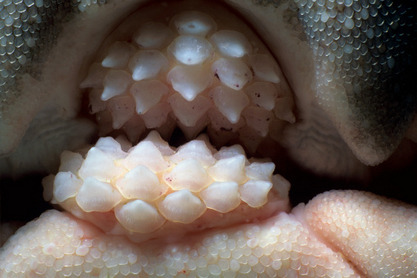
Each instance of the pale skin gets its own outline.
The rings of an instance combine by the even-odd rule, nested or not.
[[[415,241],[416,208],[401,203],[395,204],[393,208],[385,199],[379,202],[380,197],[359,192],[355,193],[332,192],[325,198],[322,194],[308,204],[306,208],[300,207],[293,211],[298,221],[313,231],[315,240],[325,242],[331,249],[343,254],[344,259],[357,275],[373,277],[390,276],[407,272],[413,277],[416,247],[401,250],[405,243],[393,240],[386,244],[384,232],[399,230],[406,243]],[[363,151],[364,155],[360,155],[361,149],[341,128],[345,123],[337,118],[324,121],[328,126],[330,137],[335,137],[337,153],[327,147],[328,141],[316,148],[309,144],[290,143],[285,145],[286,151],[280,152],[277,161],[286,161],[291,169],[283,170],[292,184],[292,201],[295,205],[301,201],[306,202],[318,193],[330,189],[348,188],[370,190],[394,197],[400,196],[399,191],[404,192],[404,201],[415,203],[413,196],[407,196],[407,187],[415,185],[415,146],[412,129],[407,135],[401,135],[401,143],[398,148],[380,154],[377,147],[375,152]],[[143,1],[121,1],[117,6],[109,7],[113,2],[101,7],[92,6],[82,13],[73,18],[73,24],[66,23],[59,38],[47,56],[48,63],[40,64],[43,76],[38,80],[26,76],[20,83],[22,89],[16,89],[18,97],[7,99],[13,109],[1,109],[2,116],[8,120],[2,123],[6,136],[10,136],[11,140],[0,139],[3,153],[8,153],[19,145],[23,146],[22,152],[41,142],[32,141],[28,132],[26,141],[19,141],[27,129],[27,124],[40,118],[35,119],[36,114],[42,114],[43,106],[23,103],[24,91],[29,95],[37,94],[41,103],[50,96],[62,93],[62,98],[52,98],[50,105],[62,112],[61,120],[78,119],[79,99],[72,95],[79,90],[76,86],[85,74],[86,63],[107,33],[128,11],[141,7]],[[311,73],[311,55],[307,46],[293,41],[282,43],[286,39],[292,38],[290,33],[274,13],[280,13],[271,6],[254,5],[249,1],[229,1],[228,3],[245,16],[267,43],[280,62],[296,97],[297,117],[296,127],[288,127],[288,141],[295,137],[300,137],[297,127],[309,126],[315,118],[328,118],[327,114],[316,103],[314,88],[309,87],[313,77]],[[44,154],[35,154],[24,163],[28,167],[19,169],[17,162],[5,171],[13,171],[21,176],[33,170],[33,165],[38,165],[41,158],[47,156],[57,156],[61,150],[71,146],[71,139],[61,144],[56,144]],[[87,235],[81,238],[105,238],[106,242],[119,242],[119,238],[107,237],[91,225],[62,214],[58,213],[43,219],[47,222],[57,217],[64,221],[72,221]],[[89,123],[76,122],[73,129],[82,132],[75,135],[73,139],[80,139],[80,134],[88,140],[94,132]],[[365,223],[350,222],[348,209],[356,206],[368,219]],[[385,257],[394,259],[392,263],[377,258],[367,259],[367,252],[373,248],[377,250],[385,249]],[[326,225],[334,226],[323,230],[332,231],[323,235],[319,223],[327,216],[330,220]],[[105,18],[108,22],[97,34],[97,22],[102,22]],[[334,206],[333,202],[341,204],[329,215],[325,214]],[[347,235],[337,229],[345,226],[350,228]],[[301,56],[288,49],[306,50]],[[58,239],[62,236],[58,228],[53,234]],[[321,188],[311,189],[311,183],[320,184]],[[273,33],[274,29],[264,26],[276,26],[281,32]],[[381,183],[391,189],[387,190],[377,188]],[[71,47],[61,48],[71,42],[78,42]],[[367,230],[376,232],[370,240]],[[46,162],[47,168],[56,163],[53,158],[51,163]],[[122,242],[136,249],[135,243]],[[85,32],[73,33],[81,26]],[[401,189],[397,189],[398,184],[397,179],[401,179]],[[380,271],[379,266],[387,267],[387,271]],[[91,43],[91,34],[95,34],[95,40]],[[260,229],[268,229],[268,224],[264,224]],[[309,192],[303,196],[295,192]],[[6,255],[11,249],[1,250]],[[41,138],[44,142],[48,143],[48,138]],[[5,179],[7,186],[13,183]],[[73,134],[69,131],[62,137]],[[195,240],[204,238],[204,233]],[[82,58],[78,53],[86,53]],[[322,153],[329,155],[323,159]],[[372,164],[379,164],[379,166],[367,166]],[[20,159],[18,154],[14,162]],[[34,225],[34,231],[40,230]],[[297,75],[297,71],[305,73]],[[45,171],[45,168],[35,170]],[[269,15],[264,17],[259,14]],[[20,118],[15,117],[22,114]]]

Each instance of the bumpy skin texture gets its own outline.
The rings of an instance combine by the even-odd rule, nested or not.
[[[2,154],[10,152],[15,147],[19,144],[20,140],[25,132],[31,120],[35,118],[35,116],[40,109],[39,102],[31,102],[32,98],[29,96],[36,96],[36,98],[41,97],[41,100],[46,98],[45,93],[47,87],[40,85],[45,84],[45,76],[49,75],[41,70],[48,67],[47,63],[43,65],[43,63],[48,55],[44,53],[42,54],[37,50],[32,53],[34,54],[27,57],[39,57],[36,59],[31,60],[27,63],[32,66],[31,67],[41,71],[40,75],[34,75],[35,78],[39,78],[32,81],[31,76],[26,75],[26,76],[19,73],[17,79],[12,78],[8,77],[6,79],[6,84],[13,84],[6,90],[4,86],[0,92],[0,96],[3,104],[4,102],[5,104],[0,106],[0,113],[1,135],[6,137],[1,137],[0,142],[1,146]],[[404,106],[411,109],[401,109],[391,103],[387,103],[382,97],[381,102],[378,102],[378,108],[382,107],[384,109],[373,109],[372,115],[368,113],[365,120],[375,119],[369,126],[371,127],[371,131],[365,132],[364,134],[369,133],[367,134],[372,136],[365,138],[371,138],[371,141],[375,141],[372,135],[382,138],[381,140],[375,140],[378,142],[382,142],[382,144],[375,144],[371,143],[370,146],[367,142],[364,146],[369,149],[369,147],[378,153],[377,159],[371,155],[368,160],[361,156],[361,160],[365,161],[368,163],[375,163],[375,161],[380,161],[381,157],[385,157],[389,155],[395,147],[399,140],[398,138],[402,138],[403,131],[396,133],[391,131],[390,128],[396,124],[399,124],[399,129],[406,128],[404,127],[401,128],[401,123],[405,123],[409,120],[410,114],[414,113],[413,110],[413,106]],[[340,151],[340,141],[343,146],[344,142],[341,140],[340,135],[336,132],[331,132],[335,130],[332,124],[335,124],[339,131],[344,122],[339,119],[333,119],[333,123],[325,126],[324,128],[320,129],[320,127],[315,126],[308,123],[308,119],[312,117],[313,119],[312,114],[316,115],[314,111],[307,112],[303,111],[303,106],[299,104],[305,99],[299,93],[299,91],[296,91],[297,96],[299,103],[297,103],[299,110],[301,117],[302,115],[302,120],[305,120],[306,125],[301,127],[307,127],[306,129],[312,128],[313,131],[317,131],[319,138],[325,138],[320,146],[326,146],[329,138],[334,139],[335,145],[333,145],[337,151]],[[409,2],[403,4],[401,1],[397,1],[393,4],[389,1],[359,1],[368,5],[375,10],[381,12],[381,14],[385,14],[385,10],[381,8],[383,6],[390,11],[388,13],[394,12],[392,13],[397,13],[401,14],[399,21],[405,20],[407,22],[412,19],[415,13],[415,4],[413,3],[410,4]],[[312,1],[299,1],[297,5],[289,5],[293,8],[290,13],[290,18],[294,18],[294,13],[298,17],[300,21],[306,22],[307,29],[313,27],[311,30],[309,30],[310,39],[314,38],[314,34],[320,34],[314,28],[314,24],[310,27],[307,17],[311,17],[314,18],[318,14],[316,9],[319,4],[316,4],[316,2]],[[405,225],[399,222],[405,221],[404,224],[411,218],[404,215],[405,214],[398,214],[392,213],[388,210],[390,206],[376,204],[376,209],[371,211],[366,211],[366,215],[371,219],[374,219],[373,224],[374,222],[373,226],[377,232],[380,227],[379,212],[383,212],[387,214],[384,218],[395,223],[400,226]],[[45,221],[44,223],[52,222],[55,223],[61,223],[63,224],[53,228],[50,233],[54,234],[56,233],[58,234],[62,231],[66,229],[64,223],[72,223],[71,225],[77,226],[76,221],[66,216],[62,215],[58,213],[51,212],[42,217],[41,221]],[[370,275],[375,273],[373,267],[378,265],[371,263],[362,257],[361,253],[366,255],[366,252],[358,251],[353,250],[353,252],[346,252],[350,254],[353,254],[350,260],[354,262],[355,266],[364,274],[368,272]],[[22,230],[22,235],[16,237],[11,240],[5,249],[1,249],[2,256],[6,256],[12,253],[7,252],[13,252],[13,248],[23,248],[30,247],[32,243],[28,242],[31,239],[23,236],[25,231],[27,232],[27,230]],[[40,40],[36,41],[35,45],[40,46],[36,49],[42,48],[46,46],[46,49],[53,49],[53,47],[49,48],[48,45],[55,43],[59,40],[48,40],[46,34],[48,34],[49,30],[47,26],[54,26],[49,22],[41,20],[40,29],[45,31],[43,32],[38,31],[40,30],[36,30],[32,32],[40,36],[41,38]],[[364,203],[363,198],[363,193],[356,193],[354,194],[348,194],[348,197],[343,197],[343,203],[347,206],[357,206],[361,207]],[[10,65],[8,59],[13,56],[14,51],[11,47],[15,41],[15,39],[12,44],[7,45],[1,44],[0,49],[3,53],[8,53],[1,55],[2,59],[1,58],[2,64],[2,71]],[[287,3],[283,1],[254,1],[252,2],[261,3],[269,8],[265,8],[265,18],[271,18],[267,16],[271,15],[271,11],[275,11],[273,7],[278,7]],[[85,18],[89,18],[93,17],[98,14],[99,10],[94,3],[90,8],[91,9],[87,8],[85,12],[80,13],[76,8],[70,8],[66,10],[73,12],[77,10],[76,14],[83,16],[85,16]],[[402,271],[409,271],[406,269],[410,269],[414,266],[408,262],[410,261],[402,261],[397,268],[397,266],[390,269],[387,271],[393,271],[394,274],[401,275]],[[339,158],[332,160],[332,165],[337,167],[332,167],[327,168],[327,173],[334,171],[335,168],[337,169],[340,165],[340,161],[342,161],[344,166],[345,160],[343,159],[345,155],[341,155],[342,159],[340,160],[340,156],[337,156],[341,154],[334,154],[331,152],[325,152],[328,157],[330,153],[332,157]],[[5,15],[5,18],[1,18],[7,23],[7,15],[8,13],[12,14],[14,8],[10,7],[15,5],[10,1],[5,1],[0,4],[2,9],[2,15]],[[6,164],[7,168],[5,169],[11,169],[15,171],[19,166],[19,161],[23,161],[21,157],[15,160],[11,159],[12,155],[5,159],[6,162],[2,161],[1,163]],[[394,125],[392,121],[385,122],[380,120],[388,117],[390,111],[386,107],[392,107],[391,111],[400,111],[405,113],[401,115],[394,118],[398,119],[397,120]],[[39,157],[48,156],[46,157],[51,157],[51,153],[55,155],[55,159],[52,165],[55,163],[58,156],[59,151],[53,148],[57,148],[55,144],[50,144],[52,150],[54,151],[50,152],[47,147],[43,156],[41,151]],[[334,213],[329,217],[330,221],[334,224],[335,229],[338,229],[341,224],[337,221],[344,218],[337,216],[341,214]],[[26,229],[33,228],[36,234],[36,232],[40,231],[39,234],[40,237],[45,237],[45,233],[41,232],[41,225],[38,225],[39,222],[34,222]],[[389,77],[392,72],[388,71],[387,75],[383,76],[377,74],[375,75],[378,80],[382,80],[382,86],[395,84],[395,82],[390,82],[384,83],[386,79],[383,77]],[[406,72],[403,85],[407,87],[411,83],[406,83],[408,76],[416,76],[410,73],[415,72],[415,66],[411,65],[409,69],[411,70]],[[366,103],[366,105],[359,105],[355,107],[362,112],[367,112],[367,105],[373,105],[372,101],[365,101],[363,102],[359,101],[359,103]],[[42,10],[41,8],[37,7],[30,1],[26,1],[19,3],[22,5],[31,5],[33,8],[32,9],[35,14]],[[344,243],[339,244],[337,241],[337,236],[331,245],[338,246],[342,250],[350,250],[346,247]],[[305,2],[307,3],[307,10],[305,14],[301,15],[295,7],[300,7],[305,6]],[[320,50],[316,56],[315,62],[319,61],[318,67],[324,67],[320,63],[327,59],[320,57]],[[407,98],[411,101],[409,103],[414,103],[414,94],[410,93],[411,91],[405,92],[404,90],[404,94],[407,94]],[[62,19],[63,21],[68,20],[69,24],[61,26],[67,27],[71,23],[70,19],[72,16],[67,17],[58,17],[55,22]],[[378,200],[377,196],[371,195],[365,195],[365,201],[370,200]],[[2,31],[6,30],[5,34],[2,38],[9,36],[9,38],[11,33],[9,27],[7,30],[7,26],[2,28]],[[308,163],[307,160],[304,164],[303,159],[299,160],[300,164],[310,168],[314,163]],[[26,133],[26,140],[23,140],[23,143],[29,144],[33,142],[28,135],[30,133]],[[398,6],[399,5],[410,5],[406,8],[407,12],[402,13]],[[78,63],[75,67],[68,70],[69,72],[73,72],[79,70],[82,68]],[[415,231],[413,230],[409,230],[401,229],[400,232],[404,230],[406,235],[412,236]],[[54,141],[48,137],[43,139],[35,143],[39,145],[43,142]],[[71,236],[72,231],[67,229],[67,233],[60,234],[62,235],[57,238],[65,238],[67,234]],[[81,135],[75,130],[75,137],[87,137],[89,133]],[[19,239],[17,238],[21,237],[21,243],[20,247],[13,243],[13,241]],[[337,107],[342,108],[347,106],[340,106],[342,107],[336,105],[337,102],[331,102],[331,108],[335,108]],[[71,139],[72,133],[66,134],[65,133],[61,136],[57,136],[61,141],[61,138],[67,136]],[[45,4],[45,10],[50,11],[50,14],[54,14],[53,9],[49,7],[49,6]],[[317,44],[312,40],[311,41],[307,48],[311,47],[314,49]],[[358,3],[354,1],[346,1],[346,4],[339,4],[343,7],[348,7],[351,2]],[[404,39],[404,42],[408,42],[408,46],[404,46],[407,48],[410,45],[415,45],[415,42]],[[395,252],[397,244],[395,240],[391,242],[391,246]],[[250,7],[253,3],[248,3],[251,1],[241,1],[242,5],[246,5]],[[378,89],[378,91],[370,90],[368,94],[364,94],[368,96],[373,96],[375,92],[380,92]],[[330,136],[323,136],[323,132],[320,131],[324,130],[329,130]],[[23,152],[23,158],[31,152],[20,150],[20,156]],[[414,56],[402,56],[402,58],[406,57],[410,57],[411,63],[415,63]],[[296,88],[297,82],[290,78],[292,82],[290,82],[293,87]],[[52,7],[59,7],[61,4],[58,2],[53,2]],[[376,250],[380,250],[380,245],[379,247],[376,243],[371,246]],[[313,161],[317,162],[322,157],[318,156],[314,156]],[[335,196],[336,200],[340,199],[340,194],[336,194],[334,195],[330,195],[327,201],[331,196]],[[31,90],[28,90],[29,94],[22,94],[28,87],[28,83]],[[350,149],[346,148],[343,150],[348,150],[345,152],[346,156],[351,155],[349,150]],[[344,138],[352,148],[352,143],[349,144],[349,139],[345,134]],[[388,254],[391,254],[389,250],[391,248],[386,248],[385,242],[383,245],[384,250],[388,250]],[[296,27],[293,29],[297,29],[297,25],[299,28],[298,21],[291,27]],[[83,264],[77,259],[75,259],[74,264]],[[75,112],[70,115],[66,118],[73,118],[76,113]],[[262,6],[253,6],[254,10],[258,8],[262,10]],[[78,111],[77,108],[71,107],[69,110],[73,111]],[[68,138],[68,141],[63,144],[68,146],[68,143],[72,140]],[[82,30],[81,26],[76,26],[75,29]],[[47,243],[51,243],[51,240],[49,238],[46,238]],[[415,253],[411,253],[410,258],[413,259]],[[112,5],[115,3],[110,0],[108,5]],[[318,71],[316,75],[321,76],[322,72]],[[43,169],[51,167],[52,166],[46,167],[43,165],[40,167]],[[366,237],[363,243],[370,242]],[[391,21],[387,20],[381,25],[386,26],[385,23],[389,22]],[[316,144],[312,144],[313,148],[317,146],[317,142],[313,142]],[[405,206],[401,203],[399,206],[395,206],[396,208]],[[401,100],[393,98],[395,99],[393,100],[401,103]],[[79,250],[81,253],[86,251],[82,248]],[[48,117],[41,117],[41,122]],[[46,115],[54,114],[52,112],[47,112]],[[49,34],[61,34],[60,32],[56,33],[52,32]],[[356,151],[356,155],[360,155],[360,151]],[[84,226],[84,224],[80,224],[84,228],[88,227],[88,225]],[[340,67],[335,71],[340,73]],[[13,80],[18,80],[15,86]],[[326,200],[320,199],[316,199],[320,202]],[[408,30],[414,30],[415,33],[416,28],[412,28]],[[382,112],[381,116],[378,116],[378,112]],[[362,231],[365,229],[362,227],[358,230]],[[55,92],[59,91],[57,88],[57,91],[52,90],[49,92]],[[81,127],[77,130],[86,130]],[[52,269],[51,270],[53,274],[57,273]],[[131,4],[132,8],[136,6],[135,4]],[[340,172],[342,172],[345,170],[339,168]],[[414,209],[411,209],[412,213],[415,214]],[[17,24],[17,29],[20,29],[19,24]],[[52,107],[57,103],[52,102]],[[62,119],[58,119],[57,122],[63,121]],[[393,252],[391,257],[396,257]],[[389,82],[390,81],[395,79],[388,78]],[[386,92],[390,90],[382,90],[382,92]],[[16,161],[16,163],[10,163],[10,161]],[[245,14],[243,7],[242,9],[242,13]],[[357,174],[356,169],[352,172]],[[353,134],[354,138],[359,139],[354,136],[358,134]],[[405,227],[412,229],[409,225]],[[19,68],[19,72],[24,72],[24,70],[22,71]],[[355,101],[354,99],[350,98],[351,101]],[[52,245],[45,244],[45,246],[50,246]],[[116,14],[118,10],[116,8],[115,12]],[[381,136],[381,127],[383,131]],[[311,132],[310,135],[313,134],[314,136],[314,132]],[[404,210],[402,207],[398,210]],[[393,141],[389,144],[390,139]],[[413,275],[412,269],[410,274]],[[305,39],[304,35],[300,35]],[[277,53],[273,53],[278,57]],[[395,94],[395,98],[399,95]],[[384,140],[388,139],[388,143]],[[328,150],[328,148],[324,148],[324,150]],[[320,215],[316,216],[320,219]],[[127,248],[135,248],[130,246]],[[128,2],[130,1],[120,1],[123,2]],[[234,1],[229,1],[233,4]],[[299,33],[304,34],[304,31]],[[392,134],[388,137],[387,134]],[[344,215],[343,210],[341,215]],[[332,234],[327,236],[332,237]],[[43,17],[45,18],[50,18],[52,17]],[[382,93],[382,95],[387,95],[384,93]],[[301,132],[299,134],[306,134]],[[399,247],[402,246],[401,243],[400,243]],[[332,249],[335,250],[334,247],[332,246]],[[43,2],[47,4],[47,1]],[[56,6],[55,3],[59,3]],[[341,10],[347,10],[346,8]],[[275,18],[279,18],[276,15]],[[313,22],[317,22],[314,19]],[[399,64],[393,64],[396,66]],[[365,100],[369,100],[366,97]],[[64,107],[58,105],[58,107]],[[13,117],[17,115],[19,117]],[[361,143],[361,140],[357,141]],[[323,162],[324,165],[327,162]],[[329,206],[332,206],[331,202]],[[373,237],[372,240],[376,240]],[[42,273],[42,269],[39,271]],[[75,36],[76,31],[73,35]],[[121,264],[125,265],[124,262]],[[73,14],[70,13],[66,15]],[[8,58],[3,58],[7,56]],[[61,80],[57,82],[59,83],[61,81]],[[57,262],[59,264],[62,262]],[[58,269],[60,267],[58,264]],[[8,9],[7,6],[10,6]],[[271,48],[274,48],[272,45]],[[12,164],[12,167],[9,166]],[[48,251],[48,248],[45,249]],[[73,249],[70,251],[73,252]],[[275,48],[279,49],[279,47]],[[378,65],[378,61],[376,64]],[[379,152],[377,151],[379,148]],[[93,232],[93,236],[95,235]],[[87,268],[90,266],[86,266]],[[386,125],[384,124],[389,123]],[[363,132],[363,125],[362,130]],[[399,215],[402,217],[397,216]],[[135,1],[130,2],[131,3]],[[271,31],[271,29],[268,30]],[[379,44],[376,45],[379,46]],[[285,68],[288,69],[288,67]],[[346,103],[343,104],[346,105]],[[329,114],[332,115],[332,113]],[[323,214],[325,216],[327,215]],[[30,234],[32,233],[28,232]],[[327,17],[322,17],[325,18]],[[275,25],[270,25],[273,26]],[[28,160],[29,162],[29,157]],[[23,171],[26,172],[28,171]],[[311,221],[313,220],[308,220]],[[50,226],[51,227],[54,225]],[[389,89],[389,85],[388,88]]]

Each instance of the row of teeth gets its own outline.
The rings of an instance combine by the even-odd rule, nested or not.
[[[273,186],[287,190],[289,185],[280,175],[272,175],[275,167],[272,162],[248,162],[241,146],[225,147],[217,151],[212,147],[205,137],[201,137],[182,146],[175,151],[161,138],[157,132],[153,131],[140,143],[132,148],[126,140],[121,139],[121,143],[109,137],[99,139],[96,145],[88,151],[84,158],[80,153],[64,152],[61,157],[61,165],[57,175],[47,177],[44,181],[45,191],[52,193],[52,203],[58,204],[70,211],[83,211],[83,213],[106,212],[113,211],[119,223],[129,232],[140,233],[150,233],[158,229],[167,221],[188,224],[199,218],[209,209],[222,213],[231,212],[244,203],[253,208],[262,207],[267,202],[270,191]]]
[[[241,32],[225,29],[217,30],[217,24],[209,15],[194,11],[187,11],[174,16],[168,26],[161,22],[148,22],[140,25],[132,35],[131,42],[117,41],[109,46],[101,62],[93,64],[86,79],[81,84],[81,88],[89,88],[90,113],[96,114],[104,135],[115,129],[123,129],[131,141],[137,141],[142,134],[141,127],[158,130],[165,135],[177,125],[181,128],[188,139],[193,138],[207,126],[209,134],[220,139],[228,132],[242,132],[248,137],[255,137],[261,140],[271,133],[270,126],[280,126],[279,121],[293,122],[295,118],[292,112],[293,105],[289,89],[285,84],[282,74],[273,57],[259,40],[253,38],[249,39]],[[249,149],[255,150],[257,146],[255,142]]]

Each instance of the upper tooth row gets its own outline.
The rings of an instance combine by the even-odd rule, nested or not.
[[[255,135],[262,138],[268,135],[270,123],[279,120],[294,121],[291,96],[278,66],[274,59],[263,44],[254,36],[247,37],[241,32],[225,28],[219,30],[213,18],[206,14],[194,11],[188,11],[173,16],[168,26],[161,22],[147,22],[140,25],[132,35],[131,41],[117,41],[109,45],[100,64],[93,64],[87,77],[80,86],[90,89],[90,113],[97,113],[103,126],[107,123],[106,117],[111,117],[109,130],[123,128],[131,139],[136,139],[130,130],[132,126],[144,125],[148,128],[159,128],[171,119],[169,115],[174,116],[187,136],[191,137],[208,125],[212,127],[218,132],[225,130],[239,130],[244,127],[249,127]]]
[[[116,217],[120,224],[130,232],[149,233],[159,228],[167,221],[183,223],[191,223],[204,214],[207,208],[224,214],[233,210],[245,202],[249,207],[260,208],[267,202],[269,192],[274,184],[280,188],[288,186],[281,177],[272,175],[275,167],[272,162],[249,162],[246,158],[243,149],[238,145],[223,148],[218,152],[203,138],[189,142],[175,151],[155,132],[151,132],[145,140],[125,152],[122,148],[126,149],[130,147],[127,143],[122,147],[119,142],[109,137],[100,139],[95,146],[89,150],[84,159],[80,153],[64,152],[61,158],[61,164],[58,174],[45,179],[44,186],[53,192],[52,202],[63,206],[71,211],[81,211],[85,213],[114,211]]]

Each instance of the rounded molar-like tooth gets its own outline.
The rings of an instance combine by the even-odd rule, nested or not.
[[[206,211],[206,207],[204,203],[196,196],[192,194],[189,190],[183,189],[184,190],[177,191],[170,194],[163,200],[157,204],[159,210],[164,217],[168,220],[174,222],[178,222],[182,223],[187,224],[192,222],[198,218]]]
[[[116,181],[116,186],[120,192],[125,198],[130,199],[138,199],[146,201],[153,201],[155,200],[165,193],[168,189],[167,185],[160,184],[158,177],[150,170],[144,166],[138,166],[130,171],[123,177]]]
[[[248,178],[255,180],[257,180],[270,181],[275,168],[275,164],[271,162],[254,162],[249,165],[245,167],[246,174]]]
[[[223,84],[232,89],[238,91],[242,89],[247,83],[251,81],[253,77],[252,73],[250,69],[243,61],[236,59],[224,58],[220,58],[212,64],[212,70],[214,73],[220,80]]]
[[[115,208],[115,215],[121,225],[128,230],[133,232],[144,233],[150,233],[158,229],[165,223],[166,219],[161,216],[156,208],[150,204],[144,201],[140,200],[135,200],[122,205],[120,205]]]
[[[186,159],[177,164],[170,172],[164,174],[163,178],[170,187],[175,190],[187,189],[193,192],[198,192],[209,185],[211,181],[210,177],[208,175],[206,170],[197,159]]]
[[[272,177],[272,181],[274,189],[275,190],[276,190],[281,198],[282,199],[288,199],[288,196],[291,185],[289,181],[287,180],[282,176],[278,174],[277,174],[273,176]]]
[[[130,150],[127,157],[121,163],[128,169],[133,169],[140,165],[145,166],[152,170],[155,173],[163,171],[169,167],[169,163],[165,160],[158,148],[150,141],[142,141],[137,145]]]
[[[201,37],[188,35],[180,36],[173,41],[168,48],[168,51],[180,62],[186,65],[196,65],[201,64],[213,56],[214,51],[212,46],[209,41]]]
[[[263,137],[268,136],[270,123],[273,117],[273,113],[262,108],[259,107],[255,107],[251,106],[253,107],[248,107],[243,111],[242,115],[245,120],[247,127],[249,127],[256,131],[259,136]]]
[[[207,87],[211,85],[213,77],[205,67],[199,66],[175,66],[168,74],[167,79],[171,84],[175,91],[179,92],[186,100],[191,101],[199,94],[204,91]]]
[[[248,204],[251,207],[257,208],[263,206],[267,202],[268,198],[268,194],[272,187],[272,183],[267,181],[251,180],[244,184],[239,187],[239,189],[241,200]]]
[[[166,141],[162,139],[158,132],[154,130],[152,130],[143,141],[143,142],[148,141],[154,144],[164,157],[165,156],[169,156],[174,154],[175,152],[169,145]]]
[[[115,159],[104,152],[98,148],[94,147],[88,151],[86,158],[78,172],[79,177],[80,177],[84,180],[89,177],[93,177],[99,180],[104,181],[111,181],[125,173],[125,171],[119,167],[115,166]]]
[[[121,159],[127,157],[127,152],[123,151],[121,146],[119,142],[113,138],[111,137],[101,137],[97,142],[95,146],[97,148],[104,152],[107,155],[114,158],[115,159]]]
[[[106,75],[103,82],[104,84],[104,88],[101,96],[101,100],[105,101],[122,94],[127,90],[131,83],[132,82],[130,74],[123,70],[109,70]]]
[[[144,81],[136,82],[131,86],[130,91],[131,94],[135,100],[136,104],[136,112],[140,115],[145,113],[151,108],[160,102],[161,98],[169,93],[169,88],[165,84],[158,80],[152,80],[148,81]]]
[[[167,70],[169,64],[167,59],[160,51],[156,50],[142,50],[135,53],[130,59],[128,64],[129,68],[132,73],[133,80],[138,81],[157,77],[159,73]]]
[[[77,174],[84,160],[81,154],[72,152],[70,151],[65,151],[61,154],[60,159],[60,163],[59,172],[72,172],[73,174]]]
[[[185,11],[173,17],[172,23],[179,34],[184,35],[191,35],[206,36],[210,32],[216,30],[216,24],[214,20],[208,15],[204,13],[196,11]]]
[[[218,211],[222,213],[226,213],[231,211],[239,206],[241,201],[237,182],[215,182],[201,192],[200,191],[200,196],[208,208]]]
[[[159,22],[148,22],[139,27],[138,31],[133,35],[133,41],[142,49],[161,49],[168,45],[174,36],[173,32],[165,25]]]
[[[168,100],[171,106],[173,112],[177,118],[184,126],[189,127],[194,127],[199,119],[204,116],[211,106],[211,101],[207,98],[203,96],[197,96],[194,100],[190,101],[185,100],[180,94],[175,94],[170,96]]]
[[[239,58],[252,53],[252,46],[246,37],[242,33],[232,30],[220,30],[211,36],[210,40],[216,47],[220,53],[224,56],[228,57]]]
[[[236,124],[239,120],[242,112],[245,107],[249,104],[249,100],[246,94],[242,92],[236,91],[226,87],[222,86],[218,86],[210,91],[210,95],[213,99],[215,105],[221,114],[223,114],[232,124]]]
[[[211,151],[203,140],[192,140],[179,148],[176,153],[169,158],[171,161],[177,164],[182,161],[189,159],[194,159],[199,161],[203,166],[203,167],[207,167],[213,165],[216,161]]]
[[[106,68],[118,68],[120,69],[125,68],[129,60],[130,56],[134,53],[135,49],[132,45],[126,42],[116,42],[111,45],[105,58],[102,60],[101,65]]]
[[[114,97],[108,101],[108,106],[107,104],[108,109],[111,114],[112,118],[112,125],[113,129],[118,129],[122,127],[134,114],[135,109],[134,102],[131,96],[127,95],[120,95],[122,96],[118,96]]]
[[[250,55],[249,58],[249,62],[254,72],[255,77],[256,77],[261,80],[274,83],[279,83],[280,81],[280,70],[274,58],[270,55],[261,54],[257,54],[255,55]]]
[[[245,173],[245,169],[246,159],[244,155],[237,155],[235,156],[218,160],[216,163],[207,170],[208,174],[216,181],[222,181],[226,182],[233,181],[239,184],[241,184],[247,180]]]
[[[55,177],[54,181],[53,192],[54,199],[59,203],[61,203],[68,199],[76,196],[79,190],[79,189],[83,183],[81,179],[77,178],[72,172],[59,172]]]
[[[119,192],[108,183],[103,182],[96,179],[92,177],[87,177],[89,178],[84,179],[84,183],[80,188],[76,197],[76,201],[79,206],[83,211],[88,212],[105,212],[109,211],[115,207],[122,199],[122,197]]]
[[[218,152],[214,154],[214,157],[218,160],[235,157],[236,156],[243,155],[241,156],[246,156],[245,152],[242,146],[237,144],[230,146],[226,147],[222,147]]]
[[[264,82],[254,82],[254,83],[250,85],[245,88],[245,92],[249,97],[252,103],[269,111],[273,109],[275,105],[275,101],[278,95],[278,91],[275,85],[270,83]]]

